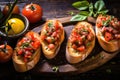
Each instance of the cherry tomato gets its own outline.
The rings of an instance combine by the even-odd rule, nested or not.
[[[3,45],[0,45],[0,62],[3,63],[4,63],[10,60],[12,56],[13,52],[13,50],[11,46],[7,45],[6,44],[6,48],[4,50],[5,45],[1,44]]]
[[[21,13],[20,12],[20,10],[18,6],[19,5],[15,5],[14,9],[13,9],[12,13],[17,14]],[[6,15],[8,13],[9,9],[9,5],[5,5],[2,12],[3,12],[3,15]]]
[[[22,14],[27,17],[30,23],[35,23],[41,20],[42,16],[42,9],[40,5],[31,3],[31,4],[26,5],[22,10]]]

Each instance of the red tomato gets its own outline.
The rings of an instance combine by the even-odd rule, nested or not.
[[[97,23],[97,27],[99,28],[103,25],[101,23]]]
[[[40,41],[35,41],[35,43],[34,41],[32,45],[35,50],[39,48],[40,44]]]
[[[53,49],[55,48],[55,45],[54,44],[50,44],[49,43],[48,48]]]
[[[78,47],[74,44],[73,43],[72,48],[76,50],[77,48]]]
[[[110,41],[112,38],[112,34],[108,32],[105,32],[105,39],[106,41]]]
[[[76,49],[81,52],[85,50],[85,46],[81,46]]]
[[[46,39],[48,43],[52,43],[53,41],[51,37],[47,37]]]
[[[22,14],[25,16],[26,16],[30,23],[35,23],[41,20],[42,16],[42,9],[40,5],[31,3],[31,4],[26,5],[22,10]]]
[[[12,12],[12,13],[17,14],[21,13],[20,12],[20,10],[18,6],[16,4]],[[9,10],[9,5],[5,5],[2,12],[3,12],[4,15],[6,15],[10,9]]]
[[[0,62],[3,63],[4,63],[10,60],[12,56],[13,52],[13,50],[11,46],[7,45],[5,51],[6,49],[5,53],[2,49],[4,49],[5,45],[0,45]]]
[[[53,32],[52,35],[54,37],[58,36],[57,35],[57,32]]]
[[[41,40],[43,40],[48,36],[45,35],[41,35]]]
[[[77,38],[73,37],[71,38],[70,39],[71,43],[75,43],[73,42],[77,41]]]

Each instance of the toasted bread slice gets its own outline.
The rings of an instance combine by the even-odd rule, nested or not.
[[[76,24],[72,31],[68,40],[66,48],[66,58],[68,62],[73,64],[76,63],[83,61],[91,52],[93,49],[95,45],[95,35],[92,25],[89,23],[84,21],[82,22],[78,22],[77,25]],[[83,30],[81,28],[83,28],[84,31],[85,27],[87,30],[85,30],[87,33],[84,35],[84,34],[80,35],[81,33],[80,32]],[[91,40],[89,39],[88,43],[87,41],[87,36],[86,37],[85,35],[90,35],[88,34],[92,34],[89,36],[91,36]],[[77,34],[77,39],[75,39],[76,37]],[[81,37],[83,36],[85,36],[84,38]],[[80,29],[81,30],[78,30],[76,29]],[[76,44],[77,46],[78,47],[75,46]],[[77,40],[77,45],[76,43]],[[78,37],[79,35],[80,37]],[[84,48],[83,46],[84,44]]]
[[[104,16],[106,15],[99,15],[96,21],[96,25],[95,29],[97,38],[99,43],[104,50],[108,52],[114,52],[119,50],[120,48],[120,38],[117,38],[116,40],[115,36],[115,34],[116,36],[115,31],[117,31],[117,28],[116,30],[114,26],[113,28],[114,24],[113,26],[114,22],[113,23],[110,21],[112,21],[116,18],[108,19],[108,18],[113,16],[108,15]],[[105,39],[105,35],[106,37],[105,32],[107,32],[113,35],[112,36],[110,35],[109,34],[107,38],[109,39]],[[107,26],[100,22],[108,21],[109,20],[111,20],[106,24],[109,24]],[[116,32],[118,34],[116,35],[120,35],[120,31]],[[119,23],[118,30],[120,29],[120,25]],[[101,24],[101,26],[98,25]],[[104,26],[104,31],[103,29]],[[105,18],[106,20],[104,20]]]
[[[35,66],[38,62],[40,58],[41,52],[40,38],[39,34],[32,31],[31,31],[27,33],[23,38],[19,40],[14,51],[12,59],[13,59],[13,63],[16,71],[20,72],[24,72],[29,70],[35,67]],[[28,52],[33,54],[29,55],[31,57],[24,60],[25,56],[26,58],[25,54],[28,54]],[[20,50],[23,50],[23,53],[20,53]],[[33,44],[34,45],[35,43],[35,46],[30,45]],[[30,43],[31,41],[32,42],[33,40],[33,43]],[[33,39],[30,38],[32,38],[34,38],[34,42]],[[25,46],[25,44],[26,44],[28,46]],[[29,42],[29,38],[30,40],[30,42]],[[25,43],[29,43],[28,44],[27,44]],[[37,42],[37,47],[36,45]],[[25,48],[20,48],[23,47]],[[28,47],[30,48],[27,48]]]
[[[57,54],[63,41],[64,41],[64,30],[63,25],[59,22],[61,21],[55,20],[48,20],[44,25],[41,31],[40,39],[42,46],[42,50],[44,54],[44,55],[47,59],[51,59],[55,57]]]

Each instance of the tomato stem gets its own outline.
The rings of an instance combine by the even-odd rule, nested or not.
[[[5,54],[7,50],[6,45],[7,47],[7,41],[6,43],[5,41],[4,46],[3,48],[0,48],[0,50],[4,52]]]
[[[31,4],[30,8],[33,12],[35,9],[35,8],[31,2]]]

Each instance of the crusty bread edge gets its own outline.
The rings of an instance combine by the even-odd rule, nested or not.
[[[34,67],[38,62],[40,58],[41,53],[40,48],[39,49],[38,48],[34,54],[34,57],[33,58],[30,62],[26,63],[19,59],[18,58],[16,54],[16,50],[14,53],[12,58],[14,67],[15,67],[15,70],[19,72],[25,72],[33,68],[34,68]]]
[[[77,56],[72,54],[77,54],[73,52],[69,49],[69,44],[70,46],[69,42],[67,42],[66,51],[66,58],[69,63],[73,64],[78,63],[84,60],[92,51],[95,45],[95,33],[93,29],[91,24],[87,22],[78,22],[76,26],[75,27],[80,24],[83,23],[89,24],[90,26],[88,27],[90,27],[92,32],[94,36],[94,38],[92,42],[90,43],[92,43],[90,47],[88,47],[84,52],[83,50],[82,54],[81,54]]]

